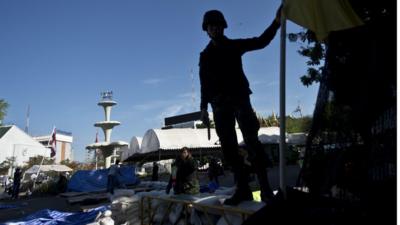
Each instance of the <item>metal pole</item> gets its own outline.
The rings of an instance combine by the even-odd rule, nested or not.
[[[286,63],[286,18],[284,13],[281,13],[281,29],[280,52],[280,116],[279,120],[280,124],[280,141],[279,145],[280,149],[279,159],[280,173],[279,171],[280,183],[280,188],[283,192],[284,197],[286,198],[286,162],[285,158],[286,142],[286,110],[285,104],[286,104]],[[282,0],[282,5],[284,4],[284,0]]]
[[[35,179],[33,181],[33,187],[32,190],[33,188],[32,192],[33,191],[35,187],[36,181],[38,178],[40,171],[41,168],[43,164],[45,158],[46,157],[42,156],[42,160],[40,164],[37,172],[36,175]]]
[[[15,154],[15,148],[16,144],[13,144],[13,149],[12,162],[10,166],[10,173],[9,177],[13,176],[13,172],[16,159]]]
[[[97,171],[98,167],[98,162],[97,149],[95,149],[95,168]]]

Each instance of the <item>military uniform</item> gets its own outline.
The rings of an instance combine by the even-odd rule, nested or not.
[[[249,171],[246,168],[243,162],[243,158],[238,154],[238,146],[235,128],[235,120],[237,121],[247,147],[249,158],[258,176],[261,189],[264,195],[270,197],[272,194],[268,181],[266,173],[266,157],[261,144],[258,139],[258,131],[260,127],[257,117],[251,105],[250,98],[251,91],[249,84],[242,67],[242,55],[247,52],[263,48],[268,45],[275,35],[280,26],[275,20],[259,37],[244,39],[230,39],[224,36],[215,44],[212,40],[200,54],[199,72],[201,87],[201,102],[200,107],[202,111],[207,110],[208,103],[210,103],[213,111],[215,126],[217,134],[220,140],[223,153],[226,162],[230,164],[237,179],[237,187],[239,191],[243,190],[248,195],[249,191],[248,180]]]

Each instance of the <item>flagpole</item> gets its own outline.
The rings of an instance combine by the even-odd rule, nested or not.
[[[95,154],[95,170],[99,169],[98,168],[98,157],[97,153],[98,149],[96,149],[94,150]],[[95,142],[98,143],[98,130],[96,130],[96,137]]]
[[[279,150],[280,148],[279,157],[279,173],[280,181],[279,183],[285,199],[286,197],[286,162],[285,158],[286,142],[286,87],[286,18],[285,14],[281,12],[281,22],[280,20],[281,25],[280,32],[281,36],[280,45],[280,116],[279,120],[280,124],[280,137]],[[284,5],[284,0],[282,0],[282,5]]]
[[[42,155],[42,159],[40,164],[39,165],[38,172],[37,170],[35,181],[34,179],[33,186],[33,190],[35,187],[36,181],[40,172],[42,166],[44,161],[45,157],[46,156]],[[49,144],[51,140],[54,132],[55,130],[55,126],[53,126],[52,133],[51,132],[48,142]]]

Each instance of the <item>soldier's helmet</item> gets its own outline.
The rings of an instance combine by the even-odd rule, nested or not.
[[[205,31],[207,31],[207,26],[210,25],[220,25],[224,28],[227,28],[227,23],[223,15],[220,11],[216,10],[210,10],[205,13],[203,18],[202,29]]]

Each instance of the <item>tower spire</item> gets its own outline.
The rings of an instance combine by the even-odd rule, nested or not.
[[[294,111],[292,112],[292,116],[293,118],[296,113],[297,113],[301,119],[302,116],[303,118],[302,109],[300,105],[300,101],[298,101],[298,105]]]

